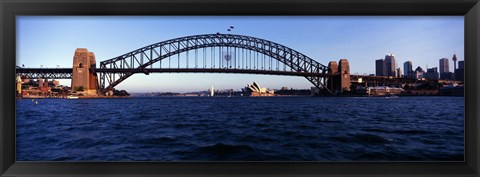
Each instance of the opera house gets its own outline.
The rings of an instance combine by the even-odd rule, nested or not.
[[[267,90],[267,88],[263,87],[263,88],[259,86],[256,82],[253,82],[253,84],[247,84],[247,85],[243,90],[246,94],[248,96],[275,96],[274,91],[275,90]]]

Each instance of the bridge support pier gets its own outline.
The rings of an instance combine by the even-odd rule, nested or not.
[[[72,81],[71,83],[72,93],[77,93],[77,95],[93,96],[97,96],[98,80],[97,74],[90,69],[96,69],[96,63],[95,56],[93,52],[89,52],[86,48],[76,48],[73,60],[72,75]]]
[[[330,61],[328,65],[329,69],[329,73],[334,75],[327,79],[327,87],[332,91],[334,95],[339,95],[345,92],[351,91],[350,90],[350,70],[349,63],[347,59],[341,59],[338,65],[336,61]]]

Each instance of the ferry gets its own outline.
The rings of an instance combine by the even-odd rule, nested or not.
[[[78,99],[80,97],[76,96],[67,96],[67,99]]]

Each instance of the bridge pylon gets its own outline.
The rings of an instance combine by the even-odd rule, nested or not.
[[[96,73],[94,70],[96,67],[96,63],[95,56],[93,52],[89,52],[86,48],[77,48],[74,55],[73,59],[72,76],[72,80],[71,84],[72,92],[76,92],[78,94],[82,94],[86,96],[98,96],[98,78]]]
[[[328,65],[330,77],[327,80],[327,88],[332,91],[333,95],[339,95],[345,92],[346,91],[350,91],[350,70],[349,63],[347,59],[341,59],[337,65],[337,61],[330,61]]]

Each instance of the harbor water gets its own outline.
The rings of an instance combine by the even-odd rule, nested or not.
[[[16,161],[464,161],[464,97],[458,97],[217,97],[134,97],[123,99],[17,99],[16,104]]]

